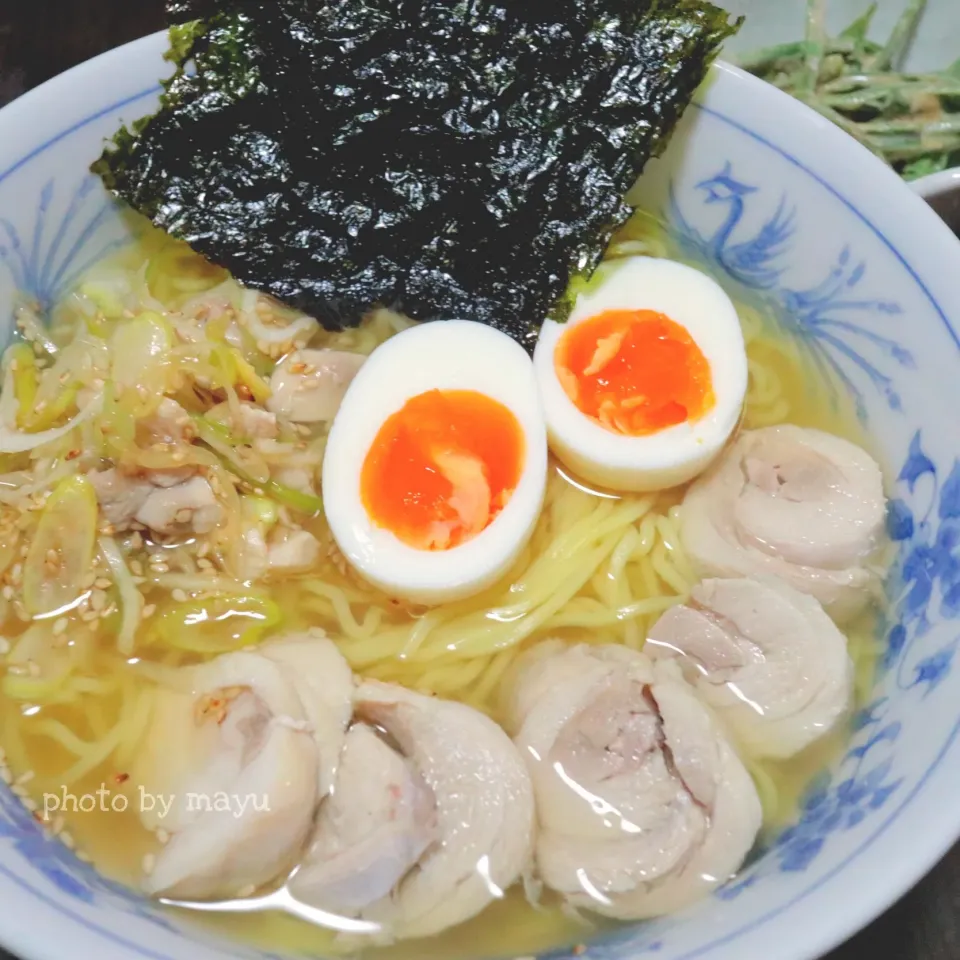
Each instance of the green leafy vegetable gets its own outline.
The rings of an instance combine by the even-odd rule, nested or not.
[[[343,0],[179,0],[168,4],[177,73],[168,84],[160,112],[122,131],[93,168],[117,195],[243,282],[316,316],[330,330],[355,323],[375,303],[399,307],[416,319],[469,318],[492,324],[530,345],[545,314],[565,315],[568,280],[594,270],[613,231],[630,213],[622,198],[649,158],[661,151],[722,41],[735,30],[724,12],[703,0]]]
[[[739,58],[741,67],[800,99],[846,131],[910,180],[960,164],[960,59],[941,73],[911,74],[902,70],[902,62],[926,7],[926,0],[911,0],[886,44],[877,44],[868,38],[876,3],[836,38],[826,37],[824,22],[826,0],[808,0],[808,28],[805,40],[768,48]]]

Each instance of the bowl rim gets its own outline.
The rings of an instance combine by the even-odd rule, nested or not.
[[[960,808],[951,812],[949,804],[919,803],[931,779],[951,775],[942,762],[960,737],[959,719],[930,767],[901,802],[847,857],[796,896],[718,938],[682,955],[682,960],[703,956],[776,919],[813,892],[831,881],[875,842],[903,812],[925,806],[926,822],[935,827],[913,837],[909,847],[899,852],[897,873],[878,883],[853,885],[848,890],[844,910],[819,916],[817,925],[805,927],[804,942],[792,941],[779,960],[811,960],[838,945],[885,910],[932,868],[960,835]],[[852,139],[804,105],[737,68],[719,60],[714,70],[733,77],[758,99],[793,112],[798,118],[797,125],[816,134],[825,144],[850,155],[871,179],[882,184],[883,176],[896,196],[891,198],[894,213],[906,212],[946,253],[935,258],[934,269],[949,261],[947,252],[955,256],[957,241],[943,222],[885,165]],[[159,31],[106,52],[79,65],[33,89],[0,110],[0,129],[11,127],[19,132],[51,125],[51,115],[80,115],[56,106],[59,95],[74,85],[102,91],[102,77],[116,68],[133,75],[144,72],[143,64],[162,65],[158,55],[166,48],[166,31]],[[937,310],[957,343],[960,339],[937,300],[903,254],[885,237],[884,232],[839,190],[772,140],[740,122],[725,118],[744,133],[769,146],[814,177],[876,233],[899,258]],[[38,927],[5,912],[0,919],[0,942],[27,960],[60,960],[60,949]],[[40,899],[65,920],[140,956],[160,958],[165,956],[115,934],[106,926],[98,925],[6,870],[0,857],[0,872],[35,899]],[[0,182],[71,133],[103,116],[160,91],[159,80],[148,87],[115,101],[65,128],[53,121],[54,132],[0,170]],[[952,774],[952,785],[960,789],[960,769]],[[945,788],[937,789],[937,796],[950,795]]]
[[[910,186],[917,194],[925,199],[934,198],[947,193],[960,190],[960,167],[955,167],[917,179]]]

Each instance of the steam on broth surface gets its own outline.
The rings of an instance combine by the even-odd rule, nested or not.
[[[427,608],[366,584],[338,549],[320,508],[318,478],[330,423],[271,421],[270,383],[281,357],[295,377],[318,374],[309,362],[288,359],[294,347],[368,354],[410,324],[399,315],[378,311],[357,328],[333,334],[242,289],[180,245],[152,231],[135,247],[96,269],[56,311],[49,331],[56,353],[16,344],[6,354],[5,403],[15,402],[20,430],[50,429],[69,420],[93,393],[101,405],[95,414],[31,453],[2,454],[0,567],[5,570],[0,630],[9,645],[0,701],[0,740],[13,776],[34,774],[24,786],[43,814],[46,795],[103,795],[94,812],[64,812],[47,799],[47,828],[67,836],[107,874],[135,886],[163,852],[168,830],[148,831],[141,823],[145,792],[134,772],[158,702],[181,668],[288,633],[322,630],[358,676],[465,704],[506,725],[520,658],[549,639],[642,650],[653,625],[668,608],[687,600],[700,579],[681,542],[683,488],[637,495],[594,488],[551,459],[544,503],[529,541],[500,580],[476,595]],[[737,303],[750,373],[741,430],[787,423],[826,431],[869,447],[855,417],[798,351],[796,343],[749,303]],[[548,890],[537,909],[527,903],[525,885],[517,882],[479,915],[429,941],[437,956],[521,955],[584,938],[608,920],[576,918]],[[791,821],[808,780],[836,758],[847,736],[842,725],[791,758],[761,759],[741,750],[763,806],[763,830],[768,835]],[[274,949],[334,954],[357,948],[329,931],[275,914],[191,918]],[[873,606],[842,627],[853,664],[855,701],[862,704],[871,688],[877,656]],[[659,223],[639,213],[612,248],[613,255],[674,255]],[[423,957],[425,946],[417,941],[365,948],[389,958]],[[70,515],[65,534],[43,528],[53,498],[63,497]],[[165,515],[164,492],[202,477],[201,483]],[[121,461],[140,471],[135,485],[109,471]],[[335,375],[306,390],[335,391],[338,404],[344,385]],[[45,578],[74,580],[74,594],[63,599]],[[94,491],[69,488],[70,478],[93,474]],[[177,403],[171,414],[159,408],[163,395]]]

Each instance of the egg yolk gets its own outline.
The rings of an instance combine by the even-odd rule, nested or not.
[[[710,367],[700,348],[684,327],[658,312],[647,310],[610,310],[570,327],[560,339],[554,356],[557,375],[566,394],[579,410],[612,432],[632,436],[647,435],[677,424],[700,419],[715,404]]]
[[[443,550],[458,546],[483,531],[505,506],[521,478],[524,458],[524,436],[515,415],[502,404],[478,392],[463,390],[432,390],[414,397],[385,421],[369,449],[361,471],[361,499],[372,521],[415,549]]]

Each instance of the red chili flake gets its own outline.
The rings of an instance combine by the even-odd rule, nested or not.
[[[129,773],[122,772],[115,774],[114,779],[117,784],[122,784],[126,782],[130,777]]]

